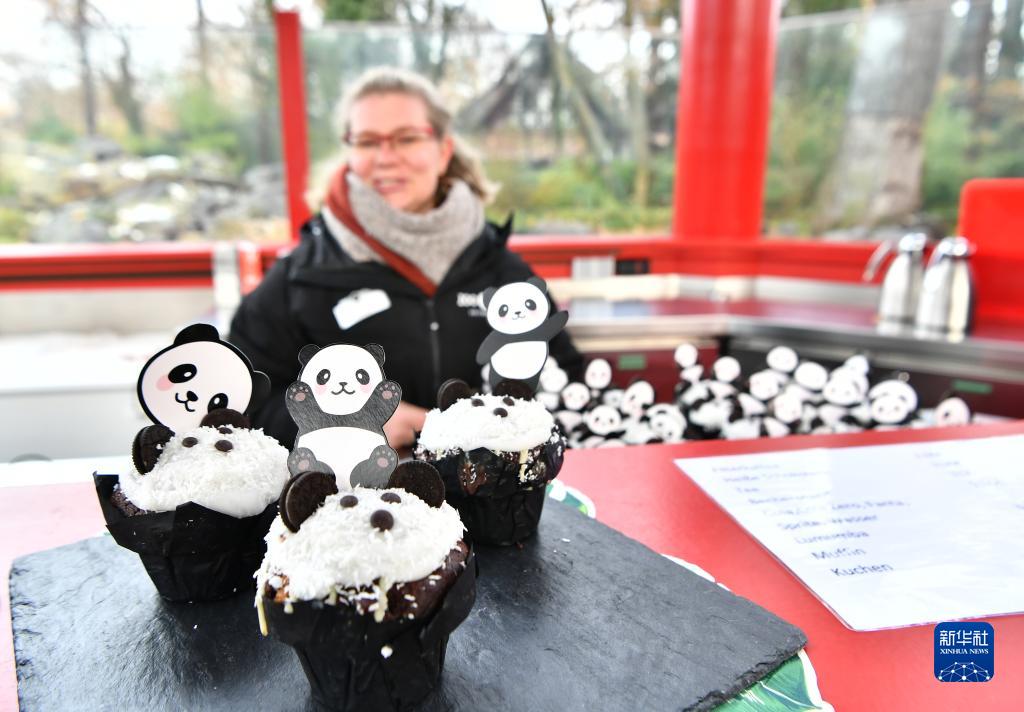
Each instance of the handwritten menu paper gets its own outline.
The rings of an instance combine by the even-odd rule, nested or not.
[[[865,631],[1024,612],[1024,435],[980,439],[678,459],[675,464],[786,566],[852,630]]]

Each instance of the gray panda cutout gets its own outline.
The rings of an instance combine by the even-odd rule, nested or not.
[[[325,472],[336,477],[339,488],[366,487],[385,487],[398,462],[398,456],[388,443],[382,427],[395,412],[401,399],[401,388],[396,382],[386,379],[383,369],[385,357],[383,348],[374,343],[364,347],[348,344],[334,344],[323,348],[309,344],[300,351],[299,358],[302,368],[298,378],[286,391],[286,407],[298,427],[298,434],[287,465],[293,474],[309,471]]]
[[[503,380],[521,380],[528,384],[532,390],[536,391],[540,376],[548,357],[549,343],[564,327],[568,320],[568,312],[562,311],[549,315],[550,305],[544,281],[535,276],[526,281],[509,283],[498,288],[490,288],[484,291],[482,298],[488,322],[492,330],[479,347],[476,357],[478,365],[489,364],[488,382],[492,389]]]
[[[172,344],[153,355],[141,369],[137,383],[138,400],[148,418],[178,434],[198,427],[209,412],[221,409],[230,409],[244,414],[269,393],[271,383],[265,373],[254,371],[246,355],[236,347],[220,338],[218,330],[210,324],[198,323],[186,327],[177,333]]]

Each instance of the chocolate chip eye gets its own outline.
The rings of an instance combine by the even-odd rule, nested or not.
[[[216,449],[222,452],[228,452],[233,449],[233,445],[230,441],[222,439],[223,440],[218,440],[215,444]]]
[[[514,406],[514,400],[509,396],[505,396],[502,400],[502,402],[506,405],[510,406]]]
[[[182,441],[182,445],[187,448],[194,447],[198,442],[197,438],[191,436],[185,437]]]
[[[173,383],[183,383],[189,381],[196,375],[197,371],[196,367],[192,364],[185,363],[175,367],[168,373],[168,379]]]
[[[329,369],[322,369],[316,376],[317,383],[320,385],[325,385],[329,380],[331,375]]]
[[[344,508],[348,508],[355,507],[358,503],[358,498],[353,495],[344,495],[340,500],[340,506]]]
[[[234,431],[230,428],[226,426],[222,426],[217,428],[218,432],[222,434],[232,434]]]
[[[502,317],[506,316],[508,314],[509,308],[507,305],[503,305],[499,308],[498,313],[500,317]]]
[[[391,492],[384,492],[380,497],[382,501],[390,503],[400,503],[401,499],[399,495],[395,493]]]
[[[479,407],[484,405],[484,401],[478,398],[473,398],[471,402],[474,407]]]
[[[208,404],[207,409],[208,412],[219,409],[227,408],[228,402],[228,396],[223,393],[218,393],[211,398]]]
[[[369,384],[370,378],[368,372],[363,369],[357,370],[355,375],[356,379],[360,384],[365,385]]]
[[[370,516],[370,524],[379,531],[386,531],[392,529],[394,525],[394,518],[391,513],[385,510],[377,510]]]
[[[535,301],[531,299],[528,299],[524,302],[527,309],[532,311],[536,310],[537,306]]]
[[[505,417],[509,414],[506,409],[499,407],[493,410],[494,414],[500,417]]]

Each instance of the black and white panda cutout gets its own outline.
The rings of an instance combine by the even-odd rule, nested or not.
[[[799,364],[799,356],[792,348],[785,346],[776,346],[769,351],[766,356],[766,360],[768,368],[778,374],[783,384],[787,383],[793,376]]]
[[[492,389],[503,380],[520,380],[526,383],[535,391],[543,368],[548,358],[549,342],[565,327],[569,314],[564,311],[549,315],[550,306],[544,281],[534,276],[526,281],[510,283],[496,289],[489,288],[483,292],[482,300],[486,311],[488,323],[493,330],[484,340],[478,350],[476,358],[478,365],[489,364],[488,381]]]
[[[917,410],[918,404],[918,397],[916,391],[905,381],[900,378],[893,378],[879,383],[872,387],[868,393],[871,417],[876,429],[883,430],[894,429],[911,421]]]
[[[651,383],[645,380],[637,380],[626,388],[618,405],[618,409],[626,418],[635,419],[642,419],[647,409],[655,403],[655,391]]]
[[[535,398],[542,403],[549,411],[553,412],[557,411],[560,403],[560,393],[569,383],[568,374],[558,366],[554,359],[549,356],[539,378],[539,389]]]
[[[180,330],[172,344],[153,355],[142,368],[137,383],[138,399],[145,413],[154,423],[179,433],[198,427],[205,416],[212,411],[229,408],[243,414],[266,396],[271,387],[267,374],[254,370],[246,356],[233,345],[222,340],[216,328],[208,324],[194,324]]]
[[[339,487],[345,488],[357,486],[382,487],[398,464],[398,456],[388,443],[382,428],[396,410],[401,399],[401,388],[397,383],[386,379],[382,369],[385,358],[383,348],[374,343],[364,347],[348,344],[336,344],[321,348],[309,344],[300,351],[299,358],[302,368],[299,377],[286,391],[286,407],[298,427],[298,434],[288,464],[293,475],[310,470],[335,474]]]
[[[824,401],[817,409],[817,417],[812,426],[812,432],[832,432],[837,433],[856,432],[862,429],[870,419],[869,407],[866,403],[868,384],[867,378],[862,372],[844,364],[830,373],[822,393]]]
[[[698,362],[699,353],[697,348],[689,343],[683,343],[676,347],[673,355],[675,363],[679,369],[679,381],[674,388],[674,395],[678,397],[691,386],[701,380],[703,373],[703,367]]]

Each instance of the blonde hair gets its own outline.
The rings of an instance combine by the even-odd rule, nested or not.
[[[500,186],[488,179],[478,154],[451,129],[452,114],[445,106],[437,89],[429,80],[418,74],[396,67],[374,67],[364,72],[345,92],[335,110],[335,125],[341,138],[349,134],[351,109],[356,102],[367,96],[381,94],[403,94],[418,97],[426,107],[428,121],[438,138],[449,136],[453,144],[453,152],[447,170],[439,179],[436,204],[441,204],[455,180],[462,180],[485,204],[492,200]],[[311,209],[317,210],[325,197],[327,186],[339,162],[345,161],[344,150],[339,157],[320,167],[306,194],[306,199]]]

